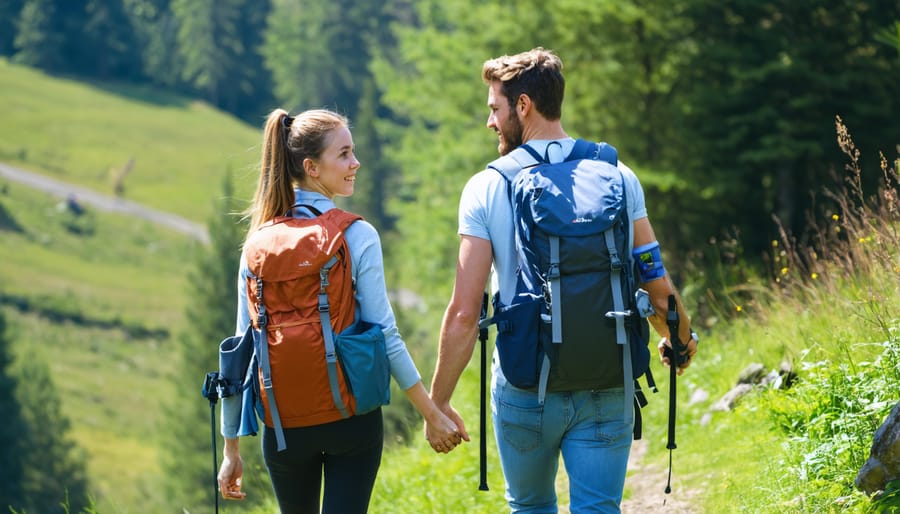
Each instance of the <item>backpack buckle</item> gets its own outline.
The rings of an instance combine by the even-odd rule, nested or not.
[[[549,279],[559,278],[560,276],[559,267],[559,263],[551,263],[548,268],[547,277]]]
[[[624,268],[622,262],[619,258],[618,254],[614,252],[611,252],[609,258],[610,256],[610,266],[611,270],[616,271],[620,271]]]

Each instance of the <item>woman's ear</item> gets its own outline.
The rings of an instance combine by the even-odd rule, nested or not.
[[[315,162],[309,158],[305,158],[303,161],[303,165],[304,171],[307,176],[313,177],[317,177],[318,173]]]

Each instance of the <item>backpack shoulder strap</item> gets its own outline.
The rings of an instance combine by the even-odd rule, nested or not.
[[[512,182],[520,170],[541,163],[540,157],[526,144],[515,149],[511,152],[489,163],[486,168],[493,169],[501,174],[508,182]]]
[[[349,227],[353,222],[364,219],[362,216],[337,208],[333,208],[322,214],[331,218],[331,219],[342,231]]]
[[[602,161],[612,164],[613,166],[617,166],[618,161],[616,148],[604,142],[593,142],[582,139],[577,139],[573,148],[566,160],[568,161],[578,159],[590,159]]]

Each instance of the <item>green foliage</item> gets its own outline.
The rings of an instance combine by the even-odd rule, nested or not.
[[[60,397],[47,364],[39,353],[25,354],[19,366],[17,396],[24,413],[28,431],[22,434],[24,446],[27,450],[24,454],[22,484],[26,498],[23,510],[44,513],[58,513],[79,512],[89,505],[85,453],[70,438],[70,421],[63,413]]]
[[[14,49],[13,45],[16,34],[16,26],[22,6],[25,4],[24,0],[9,0],[0,4],[0,56],[8,56],[14,54]]]
[[[699,28],[692,41],[697,47],[679,75],[686,85],[679,98],[686,108],[680,141],[687,165],[683,172],[691,183],[700,184],[709,191],[708,201],[699,204],[701,213],[707,206],[716,212],[715,223],[726,222],[740,228],[751,256],[760,254],[776,233],[770,224],[764,230],[754,229],[775,215],[788,230],[803,238],[808,211],[818,206],[829,208],[828,202],[814,200],[824,187],[830,188],[828,163],[834,158],[833,134],[828,123],[836,114],[845,118],[858,136],[874,149],[890,148],[900,137],[900,133],[890,114],[900,95],[899,84],[895,79],[898,61],[888,48],[874,43],[871,35],[882,27],[885,19],[897,19],[900,14],[897,2],[881,1],[823,3],[816,0],[789,3],[763,2],[718,3],[702,1],[688,2],[685,13]],[[875,150],[866,150],[873,159]]]
[[[851,365],[824,362],[812,363],[802,372],[806,378],[799,385],[781,398],[773,398],[771,403],[764,401],[761,407],[770,409],[773,420],[787,435],[785,464],[788,468],[783,471],[797,475],[803,487],[793,493],[802,496],[807,509],[826,508],[837,499],[845,508],[865,502],[865,497],[854,489],[853,480],[867,457],[872,442],[871,437],[892,407],[900,398],[897,394],[895,385],[900,377],[900,340],[894,338],[882,344],[883,351],[874,363],[860,362],[855,368],[859,371],[853,372]],[[848,358],[852,358],[857,349],[851,347]]]
[[[22,7],[19,15],[14,42],[16,51],[15,61],[27,65],[52,70],[58,70],[64,67],[65,59],[64,55],[65,28],[61,26],[63,18],[57,11],[57,2],[53,0],[27,0]]]
[[[25,505],[25,491],[23,485],[23,471],[25,459],[28,449],[23,440],[23,436],[28,430],[22,407],[16,395],[17,377],[13,368],[13,355],[5,315],[0,311],[0,409],[4,414],[4,421],[0,426],[0,451],[4,456],[4,463],[0,470],[0,506],[9,506],[20,508]]]
[[[266,91],[259,87],[268,83],[262,79],[256,45],[261,33],[269,2],[257,2],[249,3],[242,0],[172,0],[171,7],[174,22],[178,25],[177,40],[178,62],[181,66],[181,79],[211,103],[231,112],[245,114],[248,106],[256,103],[244,101],[257,94],[266,95]],[[253,110],[254,118],[263,114],[261,110]]]

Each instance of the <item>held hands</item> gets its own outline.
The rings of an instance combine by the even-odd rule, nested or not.
[[[464,440],[469,442],[470,438],[465,429],[463,421],[457,412],[447,404],[446,411],[436,410],[436,413],[430,419],[426,419],[425,426],[425,436],[434,451],[438,453],[448,453],[452,450]]]
[[[230,456],[227,452],[224,457],[217,477],[219,488],[223,498],[230,500],[242,500],[246,497],[246,493],[241,491],[243,468],[243,463],[239,453]]]
[[[697,342],[692,337],[686,345],[686,349],[680,353],[679,364],[677,371],[678,376],[682,375],[692,362],[692,359],[697,352]],[[658,344],[658,350],[662,364],[667,367],[672,366],[669,357],[665,355],[666,350],[671,348],[671,342],[665,337],[663,337]]]

